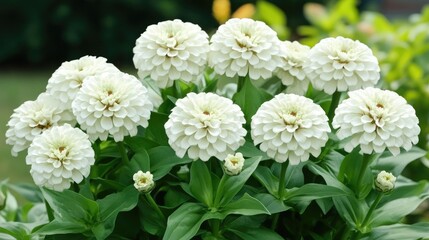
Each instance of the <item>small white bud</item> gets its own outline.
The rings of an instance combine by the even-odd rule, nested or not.
[[[228,154],[225,160],[224,165],[225,172],[229,175],[237,175],[241,172],[244,165],[244,159],[242,154],[241,153],[237,153],[234,155]]]
[[[375,181],[375,185],[377,190],[385,193],[390,191],[393,190],[393,189],[395,185],[396,177],[394,176],[390,173],[385,171],[381,171],[377,176],[377,177]]]
[[[145,172],[139,171],[133,175],[133,179],[135,183],[134,182],[134,186],[139,192],[143,192],[145,193],[151,191],[155,185],[154,181],[153,180],[153,176],[149,171]]]

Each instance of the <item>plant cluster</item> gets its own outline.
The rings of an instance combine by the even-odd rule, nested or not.
[[[400,221],[429,197],[429,181],[415,182],[401,175],[406,165],[426,154],[415,146],[421,129],[415,111],[398,93],[374,87],[381,77],[377,59],[366,45],[358,41],[342,37],[324,39],[311,48],[296,42],[280,41],[275,31],[262,22],[249,19],[230,19],[210,37],[197,25],[179,20],[165,21],[151,26],[137,39],[133,59],[139,78],[122,72],[104,58],[88,56],[64,63],[53,73],[44,92],[35,101],[27,101],[15,110],[8,123],[7,144],[12,145],[12,155],[27,151],[26,162],[31,168],[30,173],[38,187],[23,187],[3,182],[0,197],[2,207],[0,236],[5,239],[192,239],[407,239],[428,238],[427,223],[407,224]],[[9,189],[22,193],[32,202],[19,209]]]

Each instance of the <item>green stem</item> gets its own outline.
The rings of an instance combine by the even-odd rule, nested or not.
[[[281,201],[283,201],[283,199],[285,191],[285,186],[286,182],[285,181],[287,165],[286,163],[283,163],[281,169],[279,184],[278,192],[278,196]]]
[[[163,220],[165,220],[165,216],[164,215],[158,206],[153,198],[150,194],[151,193],[146,193],[144,194],[149,203],[152,207]]]
[[[332,98],[330,106],[328,113],[328,117],[331,123],[335,113],[335,109],[336,109],[339,103],[341,96],[341,92],[336,91],[332,96]]]
[[[122,160],[122,164],[125,165],[129,163],[129,159],[127,154],[126,149],[123,143],[124,142],[117,142],[117,144],[119,151],[121,155]]]
[[[369,164],[371,159],[371,155],[367,154],[365,154],[363,155],[362,164],[359,173],[357,181],[357,188],[360,188],[361,184],[362,183],[365,172]]]
[[[212,230],[212,232],[215,237],[219,237],[221,236],[220,231],[220,223],[221,223],[219,219],[212,219],[211,218],[210,223]]]
[[[54,220],[54,218],[53,214],[52,209],[47,201],[45,199],[44,203],[45,203],[46,210],[48,217],[48,219],[50,222]]]
[[[358,228],[359,228],[359,231],[354,231],[351,236],[350,240],[354,240],[357,239],[366,228],[369,221],[375,209],[378,205],[382,198],[384,194],[382,192],[378,192],[376,199],[375,199],[365,217],[363,221]]]
[[[239,76],[238,79],[237,88],[237,92],[241,92],[240,91],[244,85],[244,84],[248,77],[246,76],[247,77],[243,77]]]
[[[380,202],[384,194],[382,192],[378,192],[378,194],[376,198],[372,204],[366,216],[361,225],[361,228],[365,229],[371,216],[377,206]]]
[[[273,220],[271,226],[271,230],[275,230],[277,226],[280,214],[281,213],[278,213],[274,215]]]

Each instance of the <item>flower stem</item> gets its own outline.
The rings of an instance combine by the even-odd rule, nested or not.
[[[285,179],[286,175],[287,165],[286,163],[282,163],[281,171],[280,176],[279,184],[278,193],[279,200],[283,201],[283,199],[285,191]]]
[[[362,183],[365,172],[370,162],[371,156],[372,155],[366,154],[363,155],[362,164],[359,173],[357,181],[357,183],[356,187],[359,188],[360,188],[361,184]]]
[[[246,76],[247,77],[243,77],[239,76],[238,79],[237,88],[237,92],[241,92],[240,91],[243,87],[245,82],[248,77]]]
[[[211,218],[210,223],[212,230],[212,232],[215,237],[219,237],[221,236],[220,231],[220,223],[221,223],[219,219],[212,219]]]
[[[147,200],[152,207],[163,220],[165,220],[165,216],[164,215],[149,192],[144,194]]]
[[[331,123],[335,113],[335,109],[336,109],[339,103],[341,96],[341,92],[336,91],[332,96],[332,98],[328,113],[328,117]]]
[[[46,210],[48,217],[48,219],[50,222],[54,220],[54,218],[53,214],[52,209],[47,201],[45,199],[44,203],[45,203]]]
[[[383,192],[378,192],[376,198],[370,207],[362,223],[361,223],[359,227],[358,225],[359,231],[354,231],[350,239],[353,240],[358,239],[363,230],[364,232],[365,230],[373,212],[378,205],[382,198],[384,194]]]
[[[121,155],[122,159],[122,164],[125,165],[129,163],[129,159],[127,154],[126,149],[123,143],[124,142],[117,142],[117,145]]]

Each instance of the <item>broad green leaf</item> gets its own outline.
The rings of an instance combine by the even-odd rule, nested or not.
[[[258,228],[250,228],[242,227],[244,228],[236,229],[229,229],[227,230],[233,233],[242,239],[251,240],[259,240],[263,239],[268,240],[283,240],[284,238],[272,230],[265,228],[262,227]]]
[[[168,174],[174,166],[181,165],[192,162],[192,160],[185,156],[185,157],[180,158],[176,156],[175,151],[171,147],[167,146],[161,146],[150,149],[148,152],[150,160],[150,168],[151,172],[154,176],[154,180],[158,180]]]
[[[303,187],[295,188],[291,189],[286,192],[286,197],[285,195],[286,202],[291,202],[310,201],[321,198],[333,197],[340,196],[344,196],[348,194],[343,191],[343,190],[335,187],[322,184],[309,183],[302,186]]]
[[[365,169],[361,179],[359,179],[361,176],[359,176],[361,169],[365,163],[363,162],[371,160],[363,157],[359,152],[359,148],[355,148],[351,153],[346,156],[342,162],[338,178],[346,185],[350,187],[355,192],[359,199],[364,199],[372,189],[374,178],[371,171],[370,167],[367,165]]]
[[[409,214],[413,211],[425,200],[429,197],[429,193],[427,192],[419,196],[397,199],[389,202],[385,204],[379,208],[375,210],[370,221],[370,225],[374,227],[378,226],[391,224],[399,222],[402,218]]]
[[[207,206],[211,207],[213,203],[214,199],[214,190],[212,182],[211,175],[207,167],[203,161],[194,161],[191,166],[190,173],[190,181],[189,185],[190,191],[195,198],[199,201]]]
[[[270,159],[266,154],[267,153],[263,152],[260,150],[255,146],[254,145],[252,140],[250,138],[248,141],[247,139],[243,146],[242,146],[235,152],[239,152],[242,153],[244,157],[256,157],[260,156],[261,157],[261,161],[265,160]]]
[[[164,233],[166,228],[166,219],[161,217],[153,207],[148,203],[146,198],[144,198],[144,200],[139,201],[138,208],[139,208],[140,228],[149,233],[153,235],[161,237]]]
[[[100,224],[94,226],[92,230],[97,239],[104,239],[112,233],[115,225],[116,218],[119,212],[128,211],[132,209],[137,205],[139,193],[133,186],[129,186],[122,191],[118,193],[111,194],[102,199],[96,201],[99,205],[100,215]]]
[[[207,218],[206,214],[207,212],[207,208],[200,204],[196,203],[185,203],[173,212],[168,218],[166,231],[164,237],[163,235],[163,240],[187,240],[192,238],[198,231],[201,225]]]
[[[0,225],[0,238],[2,234],[2,233],[6,235],[5,240],[8,234],[11,238],[9,239],[29,240],[31,239],[30,235],[30,230],[24,223],[16,222],[2,222]]]
[[[67,234],[76,233],[86,233],[89,231],[89,227],[85,225],[82,223],[67,221],[62,220],[58,219],[54,219],[53,221],[45,225],[36,231],[35,232],[36,234],[47,235]]]
[[[270,214],[270,213],[264,205],[257,199],[250,196],[249,194],[245,193],[241,198],[224,206],[219,212],[220,213],[226,217],[227,215],[232,214],[237,214],[249,216],[253,215],[264,214]]]
[[[251,79],[246,78],[243,85],[242,89],[233,96],[233,101],[238,105],[239,105],[245,116],[246,120],[246,125],[250,125],[252,116],[254,115],[259,108],[265,101],[269,100],[273,97],[263,90],[258,88],[254,86]]]
[[[273,174],[270,168],[263,166],[258,166],[253,175],[268,191],[271,194],[277,196],[279,181],[277,177]]]
[[[360,203],[354,196],[339,196],[333,198],[334,205],[340,216],[342,218],[347,222],[350,226],[355,227],[360,224],[363,220],[365,216],[368,211],[368,206],[361,201]]]
[[[98,217],[99,207],[96,202],[86,198],[79,194],[69,190],[65,190],[62,192],[58,192],[50,189],[42,188],[42,192],[45,199],[54,212],[54,217],[60,221],[69,222],[90,226],[98,221]]]
[[[39,187],[35,186],[34,184],[20,183],[18,184],[6,184],[8,188],[14,191],[15,191],[20,195],[24,197],[28,200],[32,202],[43,202],[43,197]]]
[[[215,207],[219,207],[229,203],[242,188],[246,182],[250,177],[255,170],[258,165],[260,161],[261,157],[250,158],[245,160],[243,170],[241,173],[235,176],[231,176],[224,174],[219,184],[215,200]]]
[[[150,159],[147,151],[143,149],[142,148],[139,152],[135,153],[131,159],[129,164],[134,173],[140,170],[146,172],[146,171],[150,171],[151,169]]]
[[[168,146],[168,138],[165,131],[164,125],[167,121],[168,119],[168,115],[166,114],[156,112],[152,112],[149,120],[149,124],[147,128],[145,133],[148,138],[155,141],[156,142],[160,145],[163,145]]]
[[[147,150],[157,146],[159,146],[159,144],[154,141],[151,140],[144,137],[139,136],[135,136],[131,137],[130,136],[126,136],[124,140],[124,141],[129,148],[133,151],[135,152],[139,152],[143,150]]]
[[[399,155],[395,156],[391,156],[390,153],[386,153],[381,156],[373,165],[373,169],[381,171],[384,170],[390,172],[395,176],[399,176],[403,170],[407,165],[413,161],[425,156],[426,153],[427,152],[417,147],[413,147],[412,149],[406,152],[401,152]]]
[[[290,206],[286,206],[283,201],[281,201],[277,198],[270,194],[266,193],[260,193],[255,196],[255,198],[259,200],[267,209],[270,213],[271,214],[273,214],[286,211],[291,208]]]
[[[410,225],[404,224],[396,224],[374,228],[370,233],[366,235],[366,237],[361,239],[370,240],[386,240],[397,239],[404,240],[429,239],[429,222],[422,222]]]

